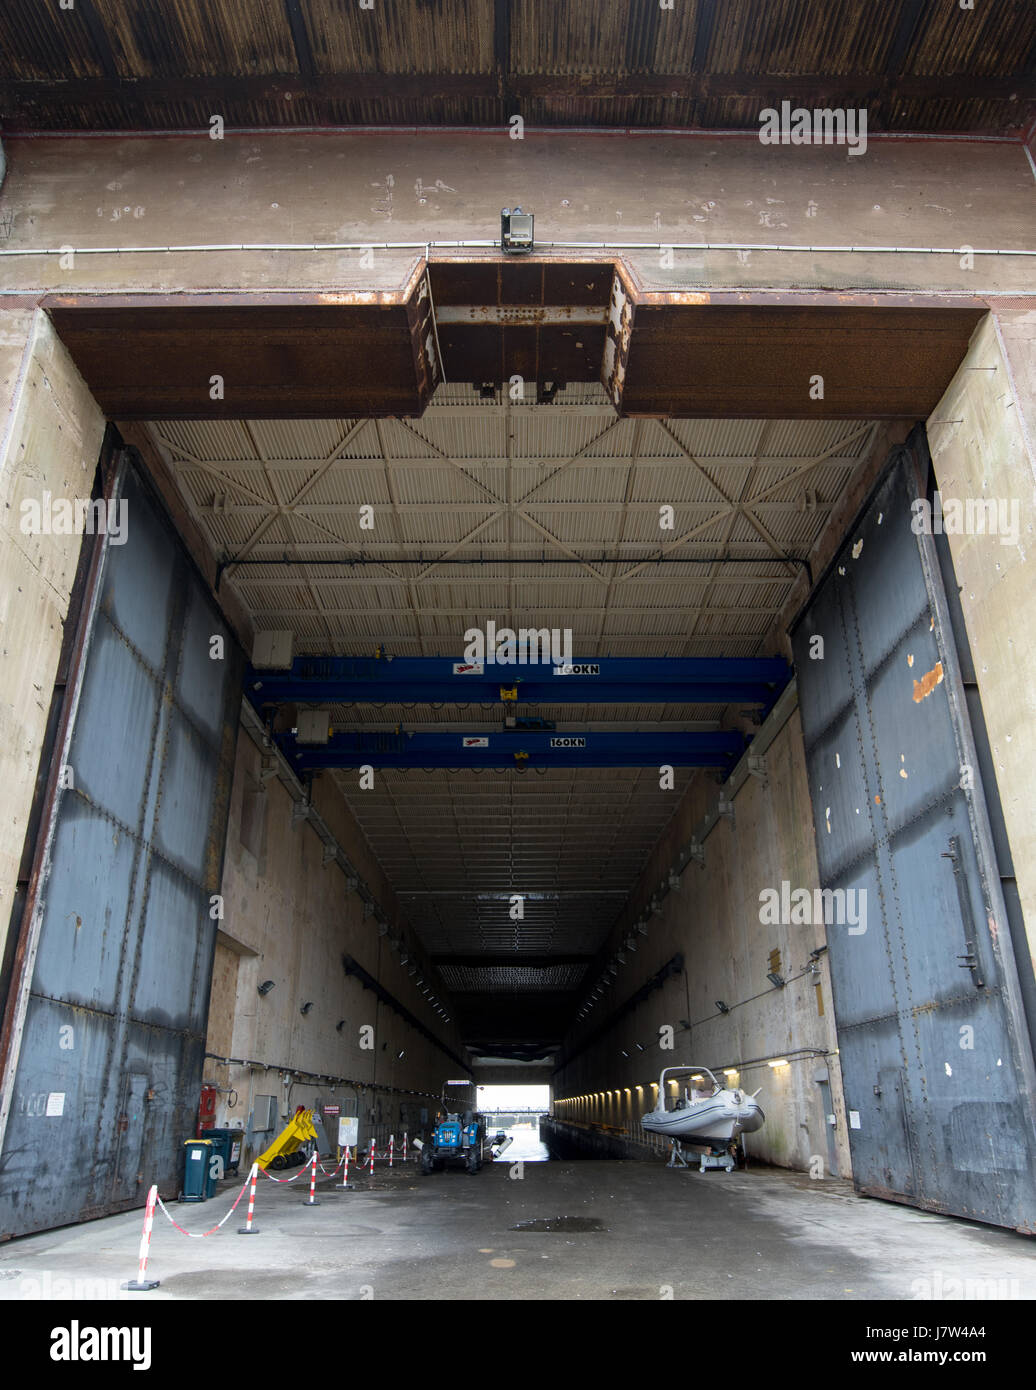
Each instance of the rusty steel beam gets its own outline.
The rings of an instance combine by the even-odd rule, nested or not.
[[[40,104],[82,107],[137,102],[150,108],[219,100],[222,105],[268,103],[281,111],[289,101],[366,103],[398,100],[494,102],[502,100],[502,83],[498,74],[384,74],[359,72],[326,74],[195,75],[184,77],[83,77],[64,80],[9,79],[0,83],[0,106],[7,124],[14,127]],[[978,103],[1015,100],[1029,89],[1033,74],[1020,68],[1007,77],[972,74],[921,75],[829,74],[662,73],[598,74],[589,85],[582,74],[505,74],[506,91],[520,101],[557,100],[629,101],[668,99],[681,102],[726,98],[769,101],[785,99],[810,107],[881,99],[971,101]],[[1017,101],[1019,123],[1032,101]]]
[[[989,306],[979,297],[914,294],[644,290],[622,256],[611,260],[611,301],[606,323],[599,322],[604,280],[594,274],[590,300],[565,298],[582,263],[571,258],[527,263],[518,281],[507,264],[432,265],[418,255],[397,290],[212,294],[48,295],[41,302],[105,413],[126,421],[169,418],[348,418],[421,416],[440,380],[506,383],[517,373],[528,383],[601,381],[620,416],[878,419],[928,416],[964,354],[970,335]],[[223,399],[213,399],[208,386],[213,373],[225,378]],[[440,317],[433,286],[443,288],[448,302]],[[823,397],[809,394],[813,377],[823,377]],[[450,293],[455,271],[465,298]],[[113,340],[132,346],[113,354]],[[484,300],[467,297],[480,286]]]

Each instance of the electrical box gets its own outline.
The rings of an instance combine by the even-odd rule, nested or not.
[[[312,744],[327,744],[329,740],[331,721],[331,712],[325,708],[315,710],[300,710],[297,716],[296,725],[297,729],[296,738],[299,743]]]
[[[277,1126],[277,1097],[269,1095],[256,1095],[254,1099],[252,1133],[259,1134],[272,1132]]]
[[[269,669],[286,670],[291,667],[293,659],[294,633],[286,630],[268,630],[255,633],[252,656],[252,665],[257,669]]]
[[[512,210],[505,207],[501,213],[501,239],[502,249],[506,252],[528,252],[533,248],[534,228],[534,216],[530,213],[524,213],[519,206]]]

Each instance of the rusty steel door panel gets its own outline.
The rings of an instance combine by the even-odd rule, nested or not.
[[[911,503],[924,496],[928,478],[927,448],[915,432],[912,449],[900,450],[796,624],[793,637],[821,884],[824,888],[867,890],[865,931],[837,922],[826,928],[855,1185],[859,1191],[1024,1231],[1036,1231],[1036,1143],[1033,1054],[948,607],[932,535],[913,534]]]
[[[54,798],[36,890],[24,1020],[4,1084],[9,1103],[0,1162],[0,1232],[9,1236],[44,1229],[140,1204],[152,1181],[168,1194],[178,1190],[184,1139],[193,1135],[203,1067],[210,982],[217,924],[210,912],[210,896],[219,892],[243,669],[241,652],[160,505],[124,454],[113,486],[126,515],[126,544],[104,543],[77,691],[74,718],[62,756],[68,772]],[[223,638],[223,659],[210,657],[212,637]]]

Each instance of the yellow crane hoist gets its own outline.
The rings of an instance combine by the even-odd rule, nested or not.
[[[313,1123],[313,1110],[299,1109],[277,1137],[257,1159],[260,1168],[272,1167],[279,1169],[294,1165],[290,1157],[296,1153],[307,1140],[317,1140],[318,1136]],[[301,1158],[295,1162],[302,1162]]]

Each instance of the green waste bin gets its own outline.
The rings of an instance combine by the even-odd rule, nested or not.
[[[180,1197],[180,1201],[197,1202],[206,1200],[215,1193],[215,1181],[210,1160],[213,1150],[212,1140],[207,1139],[201,1140],[192,1139],[185,1141],[185,1166],[183,1187]]]
[[[211,1150],[209,1167],[214,1176],[213,1182],[214,1186],[228,1171],[231,1148],[231,1142],[225,1130],[207,1129],[204,1131],[206,1139],[210,1140],[212,1146]]]
[[[223,1162],[224,1174],[238,1174],[242,1154],[244,1133],[242,1129],[229,1128],[219,1129],[214,1128],[205,1131],[205,1136],[213,1141],[214,1149],[220,1152]]]

